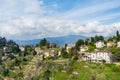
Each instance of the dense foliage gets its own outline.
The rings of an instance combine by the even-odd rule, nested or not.
[[[4,38],[0,37],[0,50],[1,54],[6,53],[19,53],[20,52],[19,45],[14,42],[15,41],[10,40],[6,40],[6,38],[2,37]]]
[[[49,42],[45,39],[47,38],[43,38],[37,45],[41,47],[42,48],[49,48]]]

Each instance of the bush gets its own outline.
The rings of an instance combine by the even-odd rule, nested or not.
[[[90,52],[94,51],[95,47],[96,46],[89,46],[87,52]]]
[[[9,73],[9,77],[14,78],[18,77],[17,76],[17,74],[13,72],[10,71]]]
[[[115,64],[107,64],[107,63],[104,65],[111,68],[115,66]]]
[[[120,66],[114,66],[113,68],[112,66],[112,71],[115,72],[120,72]]]

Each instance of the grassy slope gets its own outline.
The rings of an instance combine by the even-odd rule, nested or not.
[[[84,62],[76,62],[72,65],[73,71],[77,71],[76,72],[80,74],[78,75],[73,77],[69,77],[71,76],[71,73],[63,72],[56,72],[54,75],[54,79],[57,80],[69,80],[67,79],[72,80],[91,80],[92,77],[94,73],[97,73],[97,80],[120,80],[120,71],[119,73],[120,69],[120,66],[118,66],[111,64],[105,64],[101,65],[98,63],[93,63],[87,64]]]

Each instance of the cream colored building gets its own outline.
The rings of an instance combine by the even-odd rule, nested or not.
[[[80,47],[80,52],[84,52],[88,50],[88,46],[84,45]]]
[[[70,45],[72,46],[68,46],[67,45],[66,50],[69,54],[69,50],[74,47],[76,46]]]
[[[112,41],[108,41],[106,44],[107,47],[111,47],[115,45],[116,45],[116,43]]]
[[[35,47],[35,51],[37,52],[37,55],[41,54],[43,51],[39,48],[41,47]]]
[[[44,58],[46,58],[50,56],[50,51],[45,51],[43,52]]]

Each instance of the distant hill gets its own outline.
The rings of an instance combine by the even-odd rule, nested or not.
[[[69,44],[73,44],[79,39],[85,39],[86,37],[78,35],[70,35],[66,36],[54,37],[50,37],[46,38],[49,42],[53,42],[58,44],[58,45],[62,46],[66,43]],[[30,45],[35,45],[42,39],[35,39],[33,40],[14,40],[17,44],[21,45],[25,45],[32,44]]]

